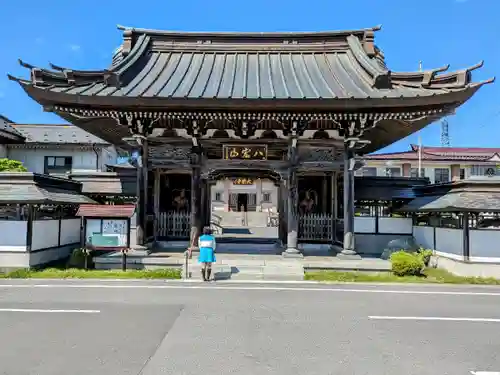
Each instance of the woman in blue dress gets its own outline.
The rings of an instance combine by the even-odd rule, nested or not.
[[[203,227],[203,234],[199,238],[199,261],[202,265],[201,273],[204,281],[209,281],[211,274],[212,263],[216,261],[215,253],[216,247],[216,243],[215,238],[212,234],[210,227]]]

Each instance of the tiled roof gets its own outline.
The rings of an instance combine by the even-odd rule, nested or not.
[[[432,147],[422,146],[422,150],[421,154],[422,160],[435,161],[480,161],[482,162],[491,160],[500,162],[500,148],[494,148],[444,147]],[[384,153],[367,155],[365,159],[372,160],[418,160],[418,145],[411,145],[411,150],[402,152]]]
[[[488,212],[500,212],[500,192],[477,192],[467,191],[465,192],[451,192],[447,194],[438,196],[424,196],[416,198],[399,210],[405,212],[429,212],[434,211],[438,212],[463,211]]]
[[[71,179],[82,183],[82,192],[91,195],[105,195],[136,196],[136,175],[135,173],[129,176],[114,172],[98,172],[86,173],[80,172],[82,173],[72,173],[70,176]]]
[[[382,99],[419,98],[445,96],[456,92],[475,91],[486,82],[476,83],[471,82],[471,71],[482,66],[482,62],[472,67],[454,72],[447,72],[448,66],[422,72],[393,72],[386,68],[383,55],[374,44],[374,32],[381,28],[377,27],[367,29],[331,32],[275,33],[230,33],[178,32],[132,28],[124,28],[124,43],[115,53],[112,66],[108,69],[99,71],[83,71],[51,65],[51,69],[43,69],[21,61],[21,65],[31,70],[31,81],[9,77],[19,82],[28,92],[33,88],[65,97],[69,96],[81,103],[89,98],[143,98],[151,100],[164,99],[310,99],[322,100],[333,99]]]
[[[21,138],[24,136],[13,127],[13,122],[7,118],[1,115],[0,116],[0,131],[2,131],[14,136]]]
[[[23,135],[26,139],[26,143],[40,143],[63,144],[107,144],[109,143],[73,125],[64,125],[26,124],[13,124],[13,126],[17,132]]]
[[[99,205],[85,204],[80,206],[76,215],[76,216],[87,217],[100,217],[104,218],[109,217],[124,218],[128,218],[132,217],[135,211],[135,205]]]
[[[0,203],[5,204],[20,204],[24,203],[39,204],[72,204],[95,203],[92,199],[80,194],[78,190],[79,186],[72,182],[64,179],[24,172],[17,173],[11,172],[0,173]]]

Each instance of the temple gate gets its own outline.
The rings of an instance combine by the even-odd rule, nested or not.
[[[272,177],[279,195],[277,213],[269,222],[277,223],[286,256],[300,256],[297,240],[342,242],[342,256],[355,257],[354,228],[354,170],[362,165],[362,154],[375,151],[415,132],[449,114],[466,101],[484,84],[494,80],[476,83],[471,81],[471,72],[482,64],[455,72],[445,72],[448,67],[419,72],[393,72],[386,67],[383,53],[374,43],[374,36],[379,27],[349,31],[294,33],[187,33],[120,27],[123,32],[123,45],[117,50],[110,68],[99,71],[79,71],[51,65],[52,71],[21,62],[30,72],[30,80],[13,77],[32,98],[51,111],[89,132],[120,147],[138,150],[140,155],[137,177],[137,243],[143,245],[161,237],[190,238],[192,246],[202,226],[211,224],[210,192],[215,176],[257,178]],[[247,210],[250,202],[240,202]]]

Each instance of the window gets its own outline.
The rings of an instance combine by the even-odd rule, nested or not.
[[[385,175],[388,177],[400,177],[401,175],[401,169],[399,168],[386,168],[385,171]]]
[[[425,169],[423,168],[421,168],[421,172],[419,177],[418,172],[418,168],[411,168],[410,175],[413,178],[421,177],[425,177]]]
[[[362,176],[376,176],[377,174],[377,168],[373,167],[365,167],[363,168],[362,169]]]
[[[435,183],[445,183],[450,181],[449,173],[449,169],[447,168],[436,168],[435,167],[434,172]]]
[[[267,192],[266,192],[264,193],[263,194],[263,200],[262,198],[263,203],[270,203],[271,201],[271,193]]]
[[[500,168],[496,166],[492,165],[472,165],[471,168],[471,176],[496,176],[500,175]]]
[[[216,192],[215,195],[215,201],[222,201],[222,193],[220,192]]]
[[[465,178],[465,169],[463,168],[460,169],[460,174],[459,176],[460,180],[466,179]]]
[[[72,171],[72,157],[64,157],[56,156],[58,157],[50,156],[46,156],[44,162],[44,173],[47,174],[55,173],[60,174],[64,174]]]

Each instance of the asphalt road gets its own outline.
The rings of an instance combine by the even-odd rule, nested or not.
[[[189,284],[154,282],[41,281],[37,282],[1,280],[0,288],[0,375],[156,374],[223,375],[227,374],[390,375],[439,375],[443,374],[464,375],[482,371],[500,371],[500,287],[368,286],[359,285],[323,286],[292,284]]]

